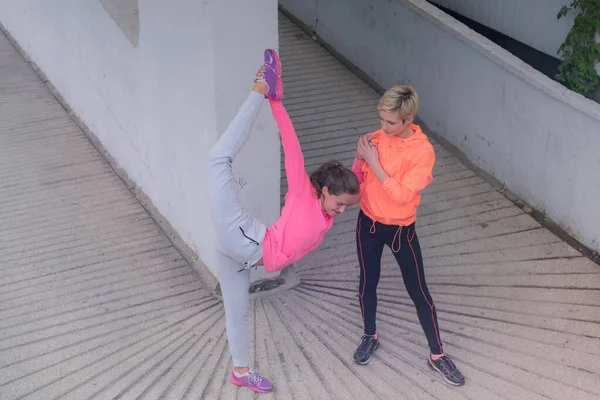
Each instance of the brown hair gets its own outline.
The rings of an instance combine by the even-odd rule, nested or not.
[[[360,193],[360,184],[358,179],[354,172],[344,166],[338,160],[330,160],[318,167],[310,176],[310,180],[319,198],[322,196],[322,189],[326,186],[330,194],[335,195],[348,194],[355,195]]]

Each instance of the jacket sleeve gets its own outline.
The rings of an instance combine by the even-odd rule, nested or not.
[[[435,161],[435,154],[432,146],[427,149],[416,161],[412,168],[400,178],[392,176],[383,182],[383,187],[385,191],[393,200],[396,204],[404,204],[410,202],[416,194],[423,190],[432,180],[432,171]]]
[[[278,101],[269,100],[272,112],[279,129],[281,137],[281,141],[284,152],[284,162],[289,192],[302,192],[305,187],[310,186],[310,180],[305,169],[305,163],[300,143],[290,118],[282,103]]]
[[[364,174],[362,170],[362,168],[365,162],[364,160],[359,160],[356,156],[355,158],[352,166],[352,170],[358,178],[361,184],[364,180]]]

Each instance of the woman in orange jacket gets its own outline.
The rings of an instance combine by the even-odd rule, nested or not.
[[[431,368],[441,373],[450,384],[462,385],[465,381],[463,376],[452,361],[443,352],[435,307],[425,281],[422,257],[415,226],[416,214],[422,191],[432,180],[432,170],[435,160],[434,150],[428,139],[413,121],[418,109],[418,96],[414,89],[408,86],[395,86],[388,90],[380,100],[378,107],[382,129],[359,138],[353,170],[361,182],[361,197],[356,239],[360,271],[359,295],[364,327],[364,334],[354,356],[354,362],[366,365],[370,360],[373,352],[379,345],[379,338],[376,328],[377,287],[380,277],[381,259],[384,246],[390,247],[401,270],[405,286],[417,310],[418,318],[427,338],[431,353],[427,361]]]

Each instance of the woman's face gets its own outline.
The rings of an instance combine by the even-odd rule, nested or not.
[[[331,194],[326,186],[322,188],[322,195],[323,193],[322,202],[323,208],[326,213],[331,216],[334,217],[346,211],[347,208],[359,202],[360,200],[360,195],[358,194],[353,195],[346,193],[335,195]]]

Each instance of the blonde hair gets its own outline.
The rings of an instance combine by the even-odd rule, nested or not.
[[[401,86],[397,85],[387,90],[381,98],[378,105],[378,110],[390,112],[394,113],[403,121],[415,116],[418,109],[418,96],[414,88],[410,86]]]

